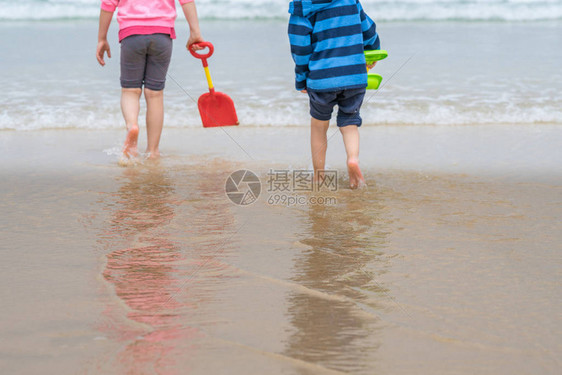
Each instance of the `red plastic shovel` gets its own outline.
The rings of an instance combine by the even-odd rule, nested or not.
[[[223,93],[215,91],[209,70],[207,60],[214,52],[214,46],[209,42],[202,42],[193,45],[210,49],[206,54],[201,54],[193,50],[190,45],[189,52],[195,57],[202,60],[203,65],[209,88],[209,92],[200,96],[198,100],[198,106],[203,125],[205,127],[213,127],[238,125],[239,123],[233,101],[229,96]]]

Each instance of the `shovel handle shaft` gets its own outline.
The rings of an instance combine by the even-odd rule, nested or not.
[[[210,73],[209,68],[208,66],[204,66],[204,69],[206,77],[208,84],[209,89],[211,93],[214,93],[214,88],[212,80]]]

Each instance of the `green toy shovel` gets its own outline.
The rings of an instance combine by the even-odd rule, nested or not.
[[[385,50],[368,50],[364,52],[367,65],[368,64],[385,59],[388,56],[388,52]],[[371,89],[374,90],[378,89],[383,78],[378,74],[372,73],[368,73],[368,82],[367,89]]]

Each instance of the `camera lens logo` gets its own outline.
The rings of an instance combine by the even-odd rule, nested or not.
[[[257,200],[261,192],[261,183],[256,174],[248,170],[239,170],[232,173],[227,179],[225,185],[225,190],[228,197],[234,204],[243,206],[252,204]]]

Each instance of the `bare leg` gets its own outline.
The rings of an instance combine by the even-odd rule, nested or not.
[[[138,117],[140,109],[140,105],[139,101],[142,90],[139,88],[122,88],[121,105],[122,112],[128,132],[123,148],[123,154],[128,158],[137,156],[137,143],[139,131],[138,122]]]
[[[156,91],[145,88],[144,92],[147,105],[146,121],[147,129],[147,158],[152,159],[156,159],[160,156],[159,151],[159,144],[163,127],[164,116],[163,97],[163,90]]]
[[[325,170],[325,162],[327,147],[327,132],[329,125],[329,121],[323,121],[312,118],[311,121],[311,147],[312,157],[314,172],[314,181],[319,182],[323,177],[319,171]]]
[[[339,127],[342,134],[347,155],[347,165],[351,189],[356,189],[365,186],[365,182],[359,167],[359,134],[358,127],[354,125],[347,125],[349,126]]]

